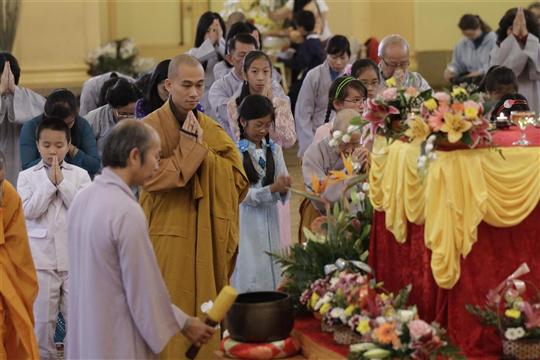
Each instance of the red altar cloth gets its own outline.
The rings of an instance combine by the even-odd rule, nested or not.
[[[385,227],[385,213],[375,212],[373,222],[369,261],[375,272],[377,279],[384,282],[386,289],[395,292],[408,284],[413,284],[410,303],[417,305],[421,318],[427,321],[437,321],[447,328],[450,336],[456,345],[462,349],[469,359],[488,360],[501,358],[501,338],[494,329],[482,327],[476,319],[465,310],[465,304],[483,305],[488,291],[495,287],[515,270],[522,262],[527,262],[532,272],[524,278],[540,286],[540,205],[522,223],[512,228],[496,228],[482,222],[478,228],[478,239],[467,258],[461,260],[461,275],[457,284],[450,290],[439,289],[432,275],[430,263],[431,253],[425,246],[423,226],[408,224],[407,241],[400,245]],[[500,146],[509,146],[519,138],[519,130],[514,127],[510,130],[494,132],[494,142]],[[526,130],[528,139],[535,146],[540,146],[540,130],[530,127]]]

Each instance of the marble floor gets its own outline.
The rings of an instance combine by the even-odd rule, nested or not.
[[[288,170],[293,182],[293,186],[295,189],[304,190],[303,180],[301,167],[301,163],[296,154],[298,150],[296,146],[290,149],[284,150],[284,155],[286,163]],[[292,242],[298,242],[298,232],[300,216],[299,213],[299,207],[303,197],[293,193],[291,196],[290,206],[291,208],[291,232],[292,236],[291,238]]]

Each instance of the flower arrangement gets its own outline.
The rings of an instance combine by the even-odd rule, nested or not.
[[[473,306],[469,304],[465,307],[470,313],[478,317],[484,325],[498,328],[503,339],[503,343],[525,341],[531,341],[536,344],[537,352],[532,358],[536,359],[540,357],[540,292],[533,297],[526,297],[527,291],[526,283],[518,278],[530,272],[528,265],[524,263],[512,274],[500,284],[497,288],[490,290],[487,296],[487,300],[484,306]]]
[[[387,86],[393,86],[386,89],[374,99],[368,99],[367,104],[367,108],[362,117],[368,122],[369,126],[364,128],[363,141],[369,141],[374,135],[382,135],[391,140],[400,139],[404,134],[404,123],[411,112],[417,112],[423,102],[431,97],[432,90],[428,90],[420,93],[414,88],[395,87],[396,82],[391,79],[387,79]]]
[[[139,74],[150,70],[155,62],[151,59],[137,57],[139,52],[133,41],[129,38],[125,38],[108,42],[94,50],[87,56],[86,63],[89,65],[88,74],[94,76],[111,71],[117,71],[127,75],[137,76]]]
[[[309,228],[303,229],[307,241],[302,244],[295,244],[290,247],[287,252],[271,254],[282,267],[285,281],[281,289],[290,294],[298,313],[306,310],[307,301],[299,302],[302,295],[316,280],[326,277],[325,266],[335,263],[338,259],[351,260],[366,260],[371,226],[372,207],[366,195],[369,187],[366,182],[367,174],[360,173],[361,169],[356,170],[352,160],[343,156],[344,169],[340,171],[332,171],[324,180],[313,177],[309,192],[295,190],[291,190],[309,199],[323,204],[326,210],[325,215],[316,218]]]

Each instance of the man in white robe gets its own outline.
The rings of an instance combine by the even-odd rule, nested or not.
[[[189,316],[172,304],[159,270],[148,234],[145,216],[129,187],[141,185],[153,177],[159,166],[160,141],[156,132],[148,126],[135,120],[124,120],[110,132],[105,144],[102,161],[105,168],[92,184],[78,194],[71,206],[68,219],[70,284],[69,293],[67,348],[66,359],[153,359],[165,346],[171,337],[181,331],[190,341],[199,345],[206,343],[215,331],[200,320]]]
[[[16,59],[11,54],[4,52],[0,52],[0,69],[2,72],[0,78],[0,150],[6,155],[7,161],[5,169],[7,180],[16,185],[17,178],[20,168],[19,135],[23,124],[43,112],[45,100],[42,96],[28,89],[18,86],[20,74],[20,69]]]

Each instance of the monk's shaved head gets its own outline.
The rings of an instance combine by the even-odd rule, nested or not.
[[[346,133],[352,119],[362,116],[358,112],[352,109],[343,109],[337,113],[331,130],[335,131],[339,130],[343,133]]]
[[[196,67],[200,67],[204,74],[204,69],[200,63],[197,59],[189,55],[185,54],[181,54],[174,57],[171,61],[168,68],[168,78],[171,79],[175,78],[179,74],[180,66]]]

